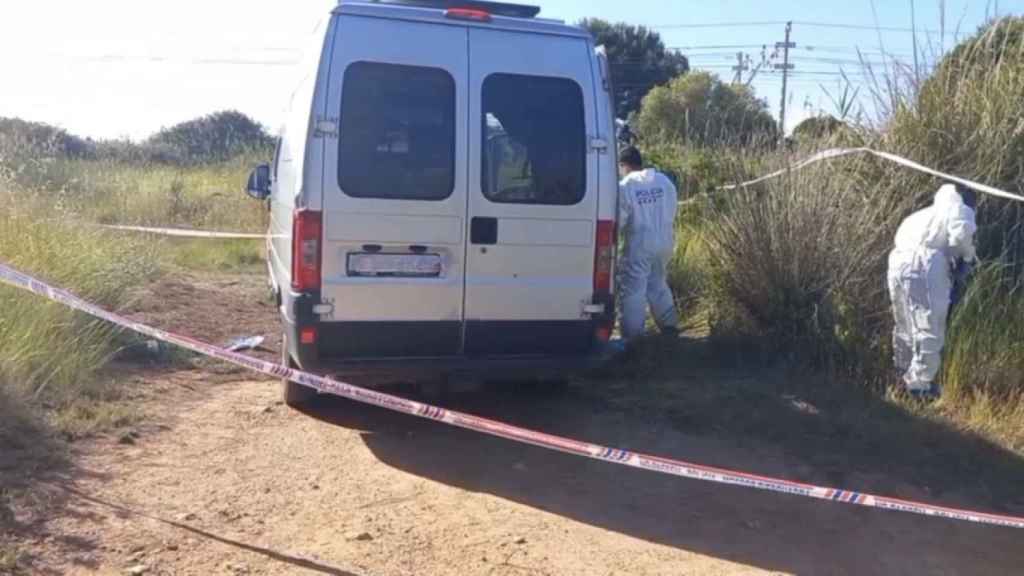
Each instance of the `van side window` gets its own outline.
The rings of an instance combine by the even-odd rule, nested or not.
[[[572,205],[582,201],[586,192],[586,133],[582,90],[576,82],[566,79],[507,74],[492,74],[484,80],[482,92],[483,112],[482,189],[485,196],[492,202],[557,205]]]
[[[366,62],[356,62],[349,66],[344,74],[340,121],[338,174],[340,188],[350,197],[404,200],[442,200],[450,196],[454,189],[455,165],[455,83],[450,74],[442,69]]]

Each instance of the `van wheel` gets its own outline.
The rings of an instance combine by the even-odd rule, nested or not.
[[[282,379],[282,398],[284,403],[291,408],[297,408],[308,407],[315,399],[317,395],[317,391],[313,389],[291,381],[286,379]],[[287,336],[282,334],[282,349],[281,360],[282,364],[291,368],[297,368],[297,366],[291,357],[289,352]]]

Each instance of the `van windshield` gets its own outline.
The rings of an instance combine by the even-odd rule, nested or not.
[[[483,106],[484,144],[482,148],[482,187],[484,195],[493,202],[534,204],[571,205],[582,201],[586,190],[586,135],[582,89],[576,82],[567,79],[508,74],[492,74],[484,81],[482,94]]]
[[[405,200],[443,200],[452,194],[454,187],[455,113],[455,86],[453,78],[443,69],[365,62],[355,62],[345,72],[340,123],[338,177],[341,190],[351,197]]]

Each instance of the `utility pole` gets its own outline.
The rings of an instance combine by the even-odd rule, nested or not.
[[[782,91],[780,111],[780,141],[784,143],[786,126],[785,125],[787,100],[787,83],[789,71],[795,67],[789,63],[789,49],[797,47],[795,43],[790,42],[792,23],[791,21],[786,23],[785,36],[785,41],[782,43],[776,43],[776,48],[783,48],[783,63],[773,65],[775,70],[781,69],[783,74],[782,85]]]
[[[734,84],[741,84],[743,81],[743,73],[750,69],[749,64],[749,60],[743,52],[737,52],[736,56],[737,58],[737,65],[732,68],[735,73],[733,81]]]

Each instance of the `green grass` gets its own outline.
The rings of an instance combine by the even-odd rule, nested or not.
[[[263,232],[266,219],[265,205],[250,198],[244,193],[245,180],[251,167],[263,159],[246,157],[222,164],[181,167],[153,164],[131,164],[118,162],[57,159],[22,161],[11,177],[23,196],[61,216],[68,216],[94,223],[189,227],[230,231]]]
[[[113,393],[96,373],[124,341],[118,330],[106,323],[72,311],[64,306],[9,287],[1,287],[0,295],[0,381],[12,396],[59,412],[75,405],[80,399],[101,400]],[[27,214],[8,214],[0,224],[0,260],[61,286],[69,288],[88,300],[109,308],[120,308],[130,299],[133,289],[153,279],[159,270],[157,247],[143,239],[116,238],[102,230],[56,221],[45,221]]]
[[[61,159],[5,158],[0,168],[0,260],[80,294],[86,299],[115,310],[129,303],[134,292],[164,273],[179,269],[218,272],[259,271],[263,266],[263,243],[258,240],[188,240],[105,230],[90,223],[117,223],[252,232],[265,230],[266,207],[245,195],[241,186],[255,158],[241,158],[221,164],[186,167]],[[121,398],[118,385],[99,372],[117,350],[134,342],[135,336],[119,333],[115,328],[29,294],[0,287],[0,381],[8,401],[45,416],[51,428],[71,438],[128,424],[138,415]]]
[[[171,262],[175,265],[188,270],[208,272],[259,272],[266,268],[265,245],[262,240],[247,239],[229,240],[220,239],[214,240],[201,239],[191,240],[168,239],[163,245]]]

